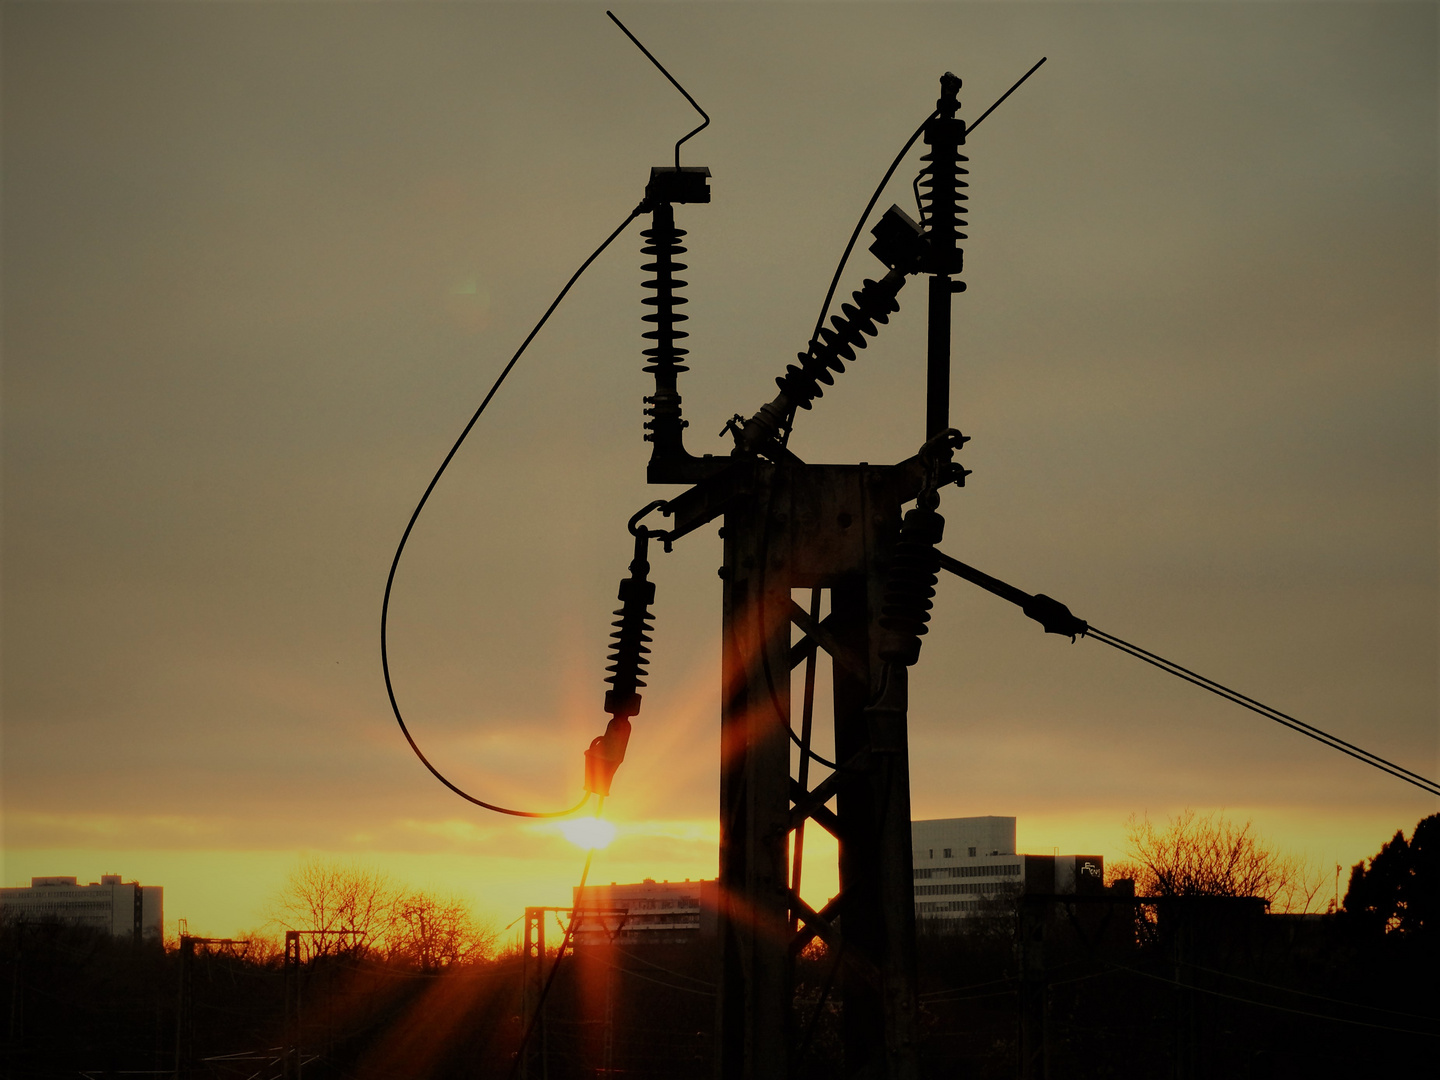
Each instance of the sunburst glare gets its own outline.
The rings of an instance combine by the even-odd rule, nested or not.
[[[583,849],[591,850],[606,848],[616,836],[616,828],[613,823],[596,817],[581,817],[559,822],[560,830],[570,842]]]

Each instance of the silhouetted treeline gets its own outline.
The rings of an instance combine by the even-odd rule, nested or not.
[[[963,924],[963,932],[920,935],[923,1075],[931,1077],[1211,1077],[1302,1078],[1408,1074],[1440,1046],[1440,1001],[1433,939],[1385,932],[1336,916],[1273,916],[1236,898],[1182,898],[1151,902],[1069,896],[1030,897]],[[270,1080],[294,1075],[297,1044],[306,1078],[408,1078],[414,1080],[509,1076],[521,1033],[521,961],[511,958],[453,966],[436,975],[343,955],[317,958],[287,976],[282,963],[209,950],[192,960],[189,1010],[181,1009],[179,957],[73,927],[7,927],[0,936],[6,1023],[4,1075],[18,1079],[175,1072],[178,1047],[181,1077]],[[529,1077],[590,1078],[604,1069],[632,1078],[703,1077],[712,1068],[716,967],[710,948],[626,946],[588,949],[563,964],[527,1054]],[[793,1016],[798,1078],[817,1080],[842,1075],[841,981],[830,977],[834,957],[814,948],[799,960]],[[190,1041],[177,1041],[177,1023],[189,1022]]]
[[[924,1075],[968,1077],[1262,1078],[1266,1079],[1423,1075],[1440,1050],[1440,815],[1421,820],[1409,841],[1399,832],[1375,857],[1355,867],[1340,911],[1324,915],[1271,915],[1259,898],[1197,895],[1131,898],[1118,894],[1017,898],[947,933],[923,922],[919,945]]]
[[[346,953],[316,957],[288,970],[279,956],[255,958],[225,947],[200,946],[188,961],[176,949],[142,948],[85,928],[49,923],[0,927],[0,964],[5,1010],[3,1076],[22,1080],[148,1072],[191,1078],[275,1078],[295,1076],[298,1058],[306,1078],[353,1077],[446,1077],[507,1075],[518,1041],[519,959],[502,959],[455,965],[435,974]],[[188,995],[180,994],[182,963],[187,962]]]
[[[1298,1078],[1414,1075],[1415,1062],[1432,1060],[1440,1044],[1440,999],[1434,939],[1362,932],[1342,915],[1268,915],[1261,900],[1205,896],[1142,900],[1107,896],[1022,897],[1011,911],[968,921],[963,933],[922,934],[920,944],[924,1075],[976,1078],[1048,1077],[1183,1078]]]
[[[940,931],[932,921],[920,924],[921,1075],[928,1078],[1260,1078],[1272,1080],[1421,1075],[1440,1049],[1440,931],[1434,911],[1440,818],[1429,818],[1356,868],[1341,912],[1323,915],[1271,915],[1262,899],[1230,896],[1131,897],[1118,890],[1079,895],[1014,897]],[[3,1075],[21,1080],[144,1073],[210,1080],[340,1080],[447,1080],[509,1076],[519,1063],[530,1080],[588,1080],[598,1075],[698,1080],[713,1071],[718,960],[713,937],[688,945],[588,945],[562,964],[521,1063],[515,1057],[524,1031],[522,961],[518,956],[454,963],[436,973],[354,952],[313,956],[288,968],[273,951],[199,943],[191,954],[142,947],[79,928],[49,924],[0,927],[0,986],[4,1007]],[[843,1077],[843,975],[837,976],[836,955],[816,945],[798,958],[791,1020],[795,1080]],[[531,1001],[542,974],[531,971]]]

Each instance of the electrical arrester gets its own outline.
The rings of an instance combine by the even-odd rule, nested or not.
[[[607,797],[615,771],[623,761],[632,726],[628,718],[638,714],[642,703],[639,688],[645,686],[646,663],[654,616],[650,609],[655,597],[655,585],[648,580],[648,549],[649,531],[642,527],[636,530],[635,556],[630,565],[630,575],[621,581],[618,592],[621,605],[616,611],[607,681],[611,686],[605,693],[604,710],[612,715],[604,734],[595,738],[585,753],[585,789],[597,795]]]

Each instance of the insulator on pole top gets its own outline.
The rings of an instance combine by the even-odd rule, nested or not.
[[[645,398],[645,439],[667,449],[681,449],[686,422],[682,417],[682,402],[678,387],[678,375],[688,370],[682,361],[689,351],[679,343],[689,335],[678,326],[689,318],[678,309],[689,300],[680,292],[688,283],[677,275],[688,267],[676,258],[687,251],[681,242],[686,233],[675,226],[673,207],[666,202],[654,206],[652,227],[641,232],[646,241],[641,253],[648,258],[641,268],[650,276],[641,284],[654,294],[643,297],[642,303],[652,309],[643,316],[643,321],[652,325],[641,336],[655,344],[643,350],[648,362],[643,370],[655,378],[655,393]]]
[[[930,245],[929,272],[942,275],[958,274],[963,270],[963,253],[956,242],[969,238],[960,229],[969,226],[965,219],[968,200],[965,163],[969,159],[959,151],[966,141],[966,124],[955,115],[960,105],[957,97],[962,81],[950,72],[941,77],[942,94],[937,103],[937,113],[925,126],[924,139],[930,150],[921,160],[925,162],[918,183],[921,199],[922,220]]]

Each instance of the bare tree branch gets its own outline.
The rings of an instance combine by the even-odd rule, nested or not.
[[[1108,876],[1134,878],[1138,896],[1257,896],[1268,900],[1277,912],[1308,912],[1316,903],[1324,884],[1324,873],[1300,857],[1282,854],[1254,834],[1252,820],[1237,823],[1216,812],[1200,815],[1187,808],[1160,830],[1147,817],[1130,817],[1127,827],[1130,861],[1114,865]]]

